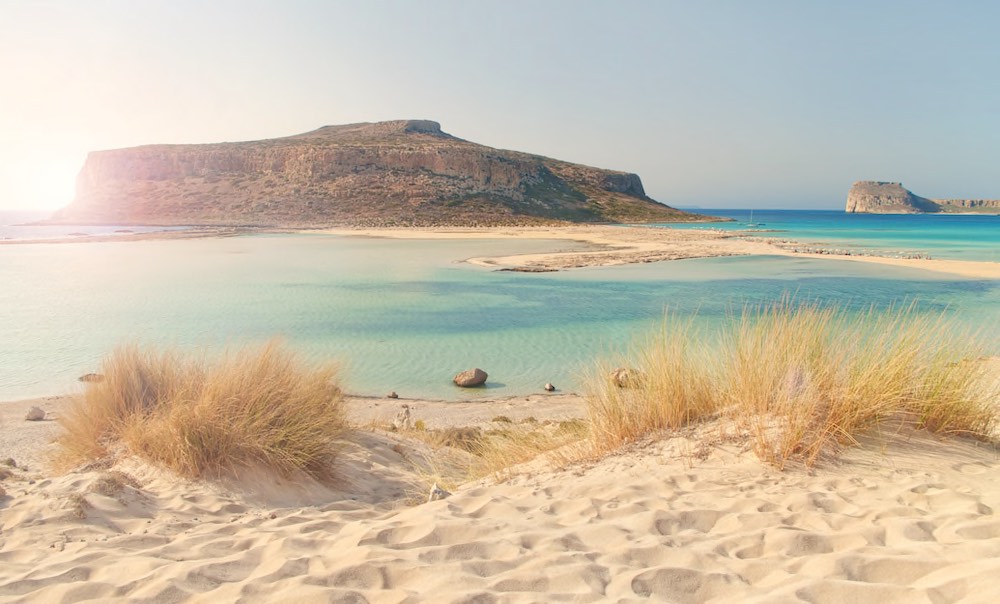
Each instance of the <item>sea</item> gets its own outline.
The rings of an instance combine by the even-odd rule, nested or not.
[[[116,233],[121,227],[24,227],[25,216],[0,213],[0,239],[20,240],[75,235],[81,242],[0,245],[0,401],[73,393],[82,388],[76,377],[99,370],[100,360],[117,346],[132,343],[209,355],[278,338],[310,360],[337,362],[346,391],[379,397],[392,390],[402,396],[448,400],[528,395],[550,381],[562,392],[581,392],[600,359],[614,360],[661,325],[665,312],[689,317],[709,329],[723,325],[746,307],[785,298],[862,310],[912,304],[921,312],[943,313],[985,336],[993,353],[1000,354],[1000,282],[862,262],[773,256],[711,258],[544,273],[501,272],[462,262],[469,257],[574,249],[585,245],[562,241],[398,240],[311,234],[257,234],[220,238],[84,242],[89,235]],[[1000,262],[1000,217],[851,215],[832,211],[768,211],[702,210],[734,221],[681,227],[751,230],[751,234],[861,251]],[[477,366],[490,373],[486,390],[461,390],[450,383],[456,372]]]

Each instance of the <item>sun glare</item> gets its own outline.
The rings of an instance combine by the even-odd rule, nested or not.
[[[75,187],[75,177],[79,167],[78,162],[53,162],[17,161],[0,168],[0,210],[54,210],[67,205],[72,201]]]

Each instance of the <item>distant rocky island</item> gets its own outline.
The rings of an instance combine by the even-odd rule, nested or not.
[[[152,145],[90,153],[78,177],[76,196],[70,205],[54,214],[52,222],[79,224],[206,225],[288,227],[355,226],[380,227],[407,226],[483,226],[541,224],[557,222],[613,223],[712,220],[658,203],[646,195],[639,175],[590,167],[526,153],[497,149],[463,140],[443,132],[437,121],[404,120],[323,127],[308,133],[277,139],[212,144]]]
[[[914,214],[927,213],[961,213],[1000,214],[1000,199],[929,199],[917,196],[897,182],[860,181],[853,184],[849,193],[845,212],[852,213]]]

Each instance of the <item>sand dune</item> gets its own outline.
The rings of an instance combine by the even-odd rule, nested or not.
[[[910,432],[878,438],[812,470],[777,471],[758,462],[740,439],[720,438],[717,425],[708,425],[599,460],[550,469],[536,462],[505,482],[482,480],[461,486],[448,499],[424,503],[427,481],[410,461],[430,452],[421,441],[378,430],[357,430],[345,445],[339,483],[327,486],[262,477],[226,484],[189,483],[134,461],[52,477],[38,467],[16,468],[0,483],[9,493],[0,503],[0,600],[33,602],[108,601],[583,602],[628,601],[994,602],[1000,562],[1000,455],[992,448],[961,440],[941,440]],[[451,412],[445,403],[414,403],[430,423]],[[556,415],[582,411],[582,403],[565,397],[551,401]],[[27,424],[13,421],[7,406],[0,433],[20,432]],[[356,417],[372,417],[373,401],[354,401]],[[527,401],[536,417],[545,418],[547,400]],[[36,457],[46,445],[41,436],[32,441]],[[396,403],[380,402],[378,411],[391,411]]]

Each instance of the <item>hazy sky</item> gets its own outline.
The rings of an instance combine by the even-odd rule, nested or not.
[[[990,1],[710,0],[695,1],[397,0],[0,0],[0,208],[57,208],[71,201],[75,179],[88,151],[148,144],[248,140],[296,134],[329,124],[411,118],[438,120],[446,132],[475,142],[640,174],[650,196],[674,206],[842,208],[849,186],[857,179],[897,180],[927,197],[1000,197],[1000,3]]]

